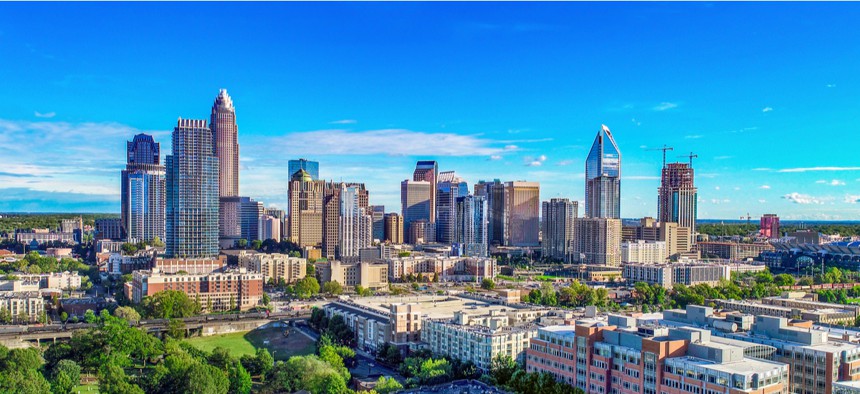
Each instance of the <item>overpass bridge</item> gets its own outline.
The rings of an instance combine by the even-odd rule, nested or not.
[[[186,336],[205,336],[233,332],[249,331],[272,322],[288,322],[308,319],[311,314],[310,310],[274,313],[257,312],[219,315],[205,315],[179,319],[185,323]],[[40,345],[44,342],[56,342],[60,340],[69,340],[75,332],[95,327],[95,324],[79,323],[75,324],[62,324],[19,326],[0,326],[0,344],[10,348]],[[168,331],[170,319],[157,319],[153,320],[142,320],[131,325],[143,329],[152,335],[161,336]]]

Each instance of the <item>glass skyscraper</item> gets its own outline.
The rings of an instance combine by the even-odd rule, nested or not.
[[[292,177],[295,173],[301,169],[305,170],[309,174],[313,180],[319,180],[319,163],[316,161],[312,161],[301,158],[296,160],[288,160],[288,166],[289,176]]]
[[[166,254],[170,257],[213,257],[219,254],[219,163],[213,148],[213,135],[205,120],[180,119],[173,132],[172,141],[172,154],[166,157]]]
[[[165,234],[165,170],[160,161],[160,144],[154,141],[152,136],[145,134],[137,134],[132,141],[127,142],[127,162],[126,169],[122,171],[121,184],[121,222],[123,235],[131,242],[150,241],[157,237],[163,241]]]
[[[456,242],[456,227],[457,209],[456,204],[457,198],[467,196],[469,192],[468,184],[461,178],[457,176],[454,171],[448,171],[439,173],[436,192],[436,241],[441,243],[450,244]]]
[[[603,124],[596,137],[586,160],[585,175],[585,213],[586,217],[603,218],[620,218],[620,190],[621,154],[608,127]]]
[[[488,254],[488,220],[487,199],[483,196],[476,196],[469,195],[456,198],[456,243],[461,244],[463,255],[477,257],[486,257]]]

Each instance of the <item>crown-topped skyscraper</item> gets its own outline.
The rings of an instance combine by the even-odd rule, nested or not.
[[[587,217],[600,218],[620,218],[620,188],[621,166],[621,154],[610,130],[606,125],[602,125],[596,137],[586,160],[585,175],[585,213]]]

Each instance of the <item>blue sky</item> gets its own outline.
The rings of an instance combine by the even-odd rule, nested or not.
[[[695,151],[701,218],[727,218],[774,212],[787,219],[860,219],[860,115],[860,28],[860,3],[763,3],[190,3],[1,3],[0,8],[0,211],[119,211],[119,173],[124,164],[125,141],[141,130],[155,135],[169,153],[169,133],[178,117],[206,118],[219,88],[227,88],[237,107],[241,149],[241,193],[280,207],[286,203],[287,159],[302,157],[319,160],[323,178],[367,182],[372,203],[399,210],[399,182],[410,176],[416,159],[437,159],[441,170],[455,170],[471,183],[484,179],[540,181],[543,199],[562,196],[582,201],[584,158],[601,123],[610,126],[622,153],[622,217],[655,216],[661,152],[646,150],[667,144],[676,148],[669,158]]]

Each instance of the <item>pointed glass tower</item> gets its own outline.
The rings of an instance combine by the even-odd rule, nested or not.
[[[586,217],[605,218],[620,218],[620,189],[621,155],[616,143],[608,127],[603,124],[596,137],[586,160],[585,175],[585,213]]]

